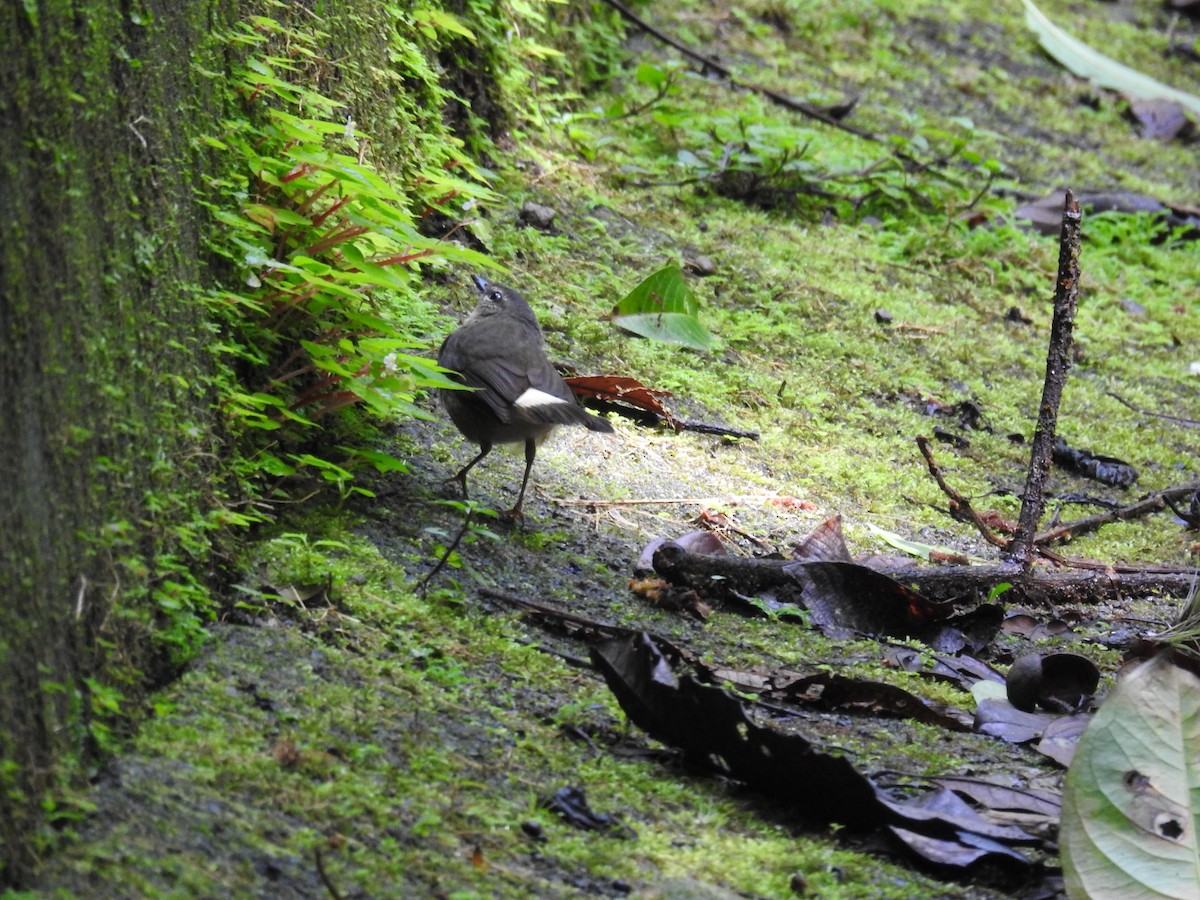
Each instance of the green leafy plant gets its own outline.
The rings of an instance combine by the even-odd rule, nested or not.
[[[951,216],[981,203],[995,179],[1003,174],[1004,166],[984,149],[996,137],[962,116],[933,123],[913,121],[908,129],[879,139],[795,121],[794,117],[767,114],[759,99],[740,94],[736,104],[700,107],[677,65],[661,67],[642,62],[637,65],[630,99],[618,98],[603,109],[577,111],[564,117],[564,133],[576,151],[590,161],[607,149],[642,144],[639,160],[657,155],[659,165],[647,168],[642,160],[625,166],[626,175],[655,177],[645,184],[665,186],[689,184],[765,209],[810,210],[815,216],[833,208],[844,218],[927,215]]]
[[[303,471],[335,486],[341,496],[369,492],[353,483],[355,467],[365,465],[381,470],[403,470],[404,462],[374,451],[360,455],[352,444],[342,443],[338,460],[301,446],[333,416],[356,406],[381,416],[427,417],[414,401],[420,392],[451,384],[432,362],[419,355],[436,312],[421,296],[421,265],[443,265],[450,260],[490,267],[488,259],[468,249],[423,235],[411,207],[420,192],[414,186],[407,192],[385,180],[366,159],[365,144],[338,102],[307,86],[304,66],[318,63],[313,37],[288,30],[272,19],[251,18],[232,37],[254,49],[234,81],[249,110],[246,118],[226,123],[225,133],[208,141],[236,155],[240,162],[224,192],[237,208],[217,207],[213,214],[225,229],[217,247],[240,275],[242,286],[214,291],[208,300],[222,327],[213,348],[231,366],[237,384],[222,399],[235,433],[244,443],[240,472],[244,479],[266,481],[273,491],[287,478]],[[440,201],[481,202],[492,198],[480,175],[465,158],[418,176],[424,193],[435,190]],[[422,28],[455,28],[457,20],[425,17]],[[270,46],[286,36],[289,56],[271,54]],[[450,168],[475,177],[449,175]]]

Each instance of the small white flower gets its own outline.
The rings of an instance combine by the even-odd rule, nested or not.
[[[383,368],[386,375],[394,376],[399,373],[399,369],[396,354],[393,352],[386,355],[383,360]]]
[[[344,137],[351,140],[354,136],[354,132],[356,125],[356,123],[351,115],[347,115],[344,133]]]
[[[464,211],[469,211],[475,207],[478,201],[474,198],[472,198],[465,201],[462,207]]]

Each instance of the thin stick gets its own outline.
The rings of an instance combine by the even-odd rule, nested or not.
[[[723,436],[743,438],[758,440],[760,436],[758,431],[741,429],[693,420],[682,420],[679,425],[680,430]]]
[[[1155,417],[1181,424],[1188,427],[1196,428],[1200,428],[1200,421],[1190,418],[1182,417],[1143,408],[1136,405],[1114,392],[1110,391],[1106,394],[1131,410],[1141,414]]]
[[[672,36],[650,24],[618,0],[603,0],[611,7],[635,26],[677,50],[698,64],[721,75],[734,87],[739,87],[765,96],[780,105],[831,126],[869,140],[879,142],[878,136],[846,124],[819,110],[772,89],[737,78],[729,68],[716,60],[698,52]]]
[[[417,592],[424,594],[433,578],[445,567],[451,555],[457,548],[467,533],[475,511],[474,507],[470,507],[460,529],[435,566],[421,581],[416,588]]]
[[[973,508],[969,500],[946,482],[941,470],[933,457],[928,439],[919,435],[916,440],[919,448],[926,461],[929,472],[951,503],[950,512],[954,518],[974,524],[982,537],[990,543],[1004,549],[1008,548],[1009,542],[997,534],[987,525]]]
[[[1059,246],[1059,260],[1050,343],[1047,355],[1046,371],[1037,424],[1031,446],[1029,466],[1017,528],[1009,547],[1009,558],[1028,573],[1034,562],[1034,542],[1045,499],[1045,484],[1051,462],[1058,412],[1070,365],[1074,320],[1078,303],[1080,268],[1080,230],[1081,216],[1079,203],[1069,188],[1065,193],[1064,208]]]
[[[1200,482],[1192,482],[1187,484],[1153,493],[1130,505],[1113,509],[1074,521],[1061,524],[1036,535],[1033,541],[1039,545],[1077,536],[1097,530],[1105,524],[1142,517],[1163,510],[1166,505],[1175,500],[1184,500],[1200,490]]]
[[[639,498],[633,499],[602,500],[552,497],[539,492],[543,498],[553,503],[564,506],[579,506],[599,508],[628,507],[650,505],[710,505],[764,502],[784,499],[774,495],[749,495],[718,497]]]
[[[324,866],[320,846],[314,846],[314,854],[316,867],[320,878],[329,893],[332,900],[343,900],[343,896],[338,889],[329,876]]]

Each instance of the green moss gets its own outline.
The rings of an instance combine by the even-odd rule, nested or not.
[[[302,875],[319,847],[327,874],[341,888],[391,892],[463,891],[515,897],[563,891],[562,878],[639,884],[686,876],[768,895],[778,894],[800,872],[827,896],[864,897],[863,886],[880,878],[917,889],[910,873],[748,814],[736,792],[710,780],[684,778],[654,762],[625,760],[581,746],[571,734],[612,730],[619,718],[614,699],[598,682],[524,642],[519,622],[419,598],[396,586],[405,579],[370,543],[311,517],[305,525],[326,532],[328,542],[317,548],[281,534],[247,563],[277,583],[310,578],[320,559],[332,588],[324,606],[276,609],[303,628],[229,633],[163,696],[165,713],[147,723],[122,765],[133,774],[148,765],[161,774],[153,780],[134,779],[139,793],[115,813],[104,838],[67,852],[59,864],[96,884],[111,876],[141,893],[251,890],[263,865],[276,866],[283,884]],[[623,827],[610,834],[581,833],[538,807],[538,799],[567,784],[584,788],[595,811],[618,816]],[[167,808],[192,810],[186,822],[170,820],[172,852],[143,867],[163,838],[155,832]],[[240,857],[208,858],[202,848],[213,840],[237,842]],[[520,825],[537,821],[546,842],[534,845]]]
[[[607,752],[622,716],[596,679],[529,645],[553,640],[506,613],[482,610],[469,585],[518,581],[531,595],[687,641],[711,662],[748,667],[824,666],[967,707],[964,694],[882,666],[873,642],[831,642],[793,625],[717,613],[702,626],[625,594],[620,571],[642,537],[682,533],[705,508],[783,549],[826,516],[840,511],[855,552],[880,548],[868,525],[987,554],[977,537],[947,517],[912,440],[940,426],[963,431],[971,445],[936,449],[949,478],[981,507],[1014,518],[1025,471],[1028,439],[1039,400],[1057,247],[1010,225],[1015,196],[1067,180],[1079,187],[1130,187],[1190,203],[1197,192],[1191,148],[1136,141],[1111,97],[1091,109],[1075,102],[1082,86],[1049,67],[1019,17],[976,2],[935,9],[908,1],[825,5],[764,0],[748,4],[676,3],[645,10],[688,41],[717,44],[752,78],[817,102],[860,94],[853,121],[913,153],[944,153],[955,162],[939,174],[894,165],[889,148],[806,122],[719,82],[687,74],[640,116],[604,116],[652,99],[633,63],[671,68],[670,51],[646,50],[625,62],[610,9],[594,32],[591,4],[504,6],[473,2],[386,9],[387,29],[372,29],[366,6],[343,9],[305,76],[358,119],[372,159],[435,232],[433,208],[472,229],[539,310],[552,353],[671,390],[685,415],[759,430],[759,441],[728,442],[621,427],[609,444],[548,443],[536,469],[561,497],[595,497],[597,511],[462,546],[458,564],[422,599],[411,588],[456,525],[437,508],[369,504],[399,535],[370,530],[391,561],[339,519],[293,518],[254,548],[237,595],[220,613],[258,628],[228,627],[186,675],[153,701],[159,710],[120,763],[137,786],[99,834],[61,859],[58,874],[147,894],[254,893],[268,876],[283,888],[320,892],[316,858],[342,892],[514,896],[566,894],[619,879],[647,891],[663,878],[691,876],[747,893],[783,896],[799,873],[817,896],[939,896],[947,889],[800,827],[788,811],[774,819],[732,787]],[[1196,467],[1190,438],[1159,417],[1132,413],[1110,391],[1148,410],[1173,410],[1196,395],[1184,372],[1200,330],[1189,292],[1200,276],[1194,252],[1152,239],[1149,221],[1088,216],[1076,362],[1059,427],[1073,442],[1139,465],[1143,492],[1176,483]],[[189,518],[189,494],[171,490],[175,449],[158,447],[146,503],[105,517],[104,545],[137,610],[124,625],[163,644],[171,662],[191,652],[209,600],[190,573],[243,499],[207,498],[229,517]],[[600,318],[649,270],[699,252],[716,261],[716,275],[692,281],[721,350],[707,356],[622,336]],[[867,769],[929,774],[960,769],[985,752],[931,728],[853,717],[837,747]],[[1085,536],[1065,550],[1109,561],[1182,559],[1190,539],[1164,516]],[[1133,23],[1078,14],[1064,2],[1046,10],[1082,36],[1170,81],[1186,77],[1181,62],[1159,58]],[[568,783],[584,787],[597,811],[617,814],[639,837],[578,833],[537,805],[538,798]],[[735,185],[699,180],[681,151],[712,161],[753,142],[761,160],[737,159],[742,174],[771,176],[771,191],[739,197]],[[153,360],[106,358],[109,342],[91,335],[82,343],[113,405],[134,402],[120,370],[154,371]],[[90,458],[91,440],[146,437],[139,425],[79,419],[61,432],[75,455]],[[431,438],[436,426],[405,444],[412,461],[450,473],[463,454],[459,437]],[[70,718],[122,704],[101,686],[87,693],[47,680]],[[143,228],[109,278],[132,280],[166,247]],[[200,416],[155,409],[157,427],[181,426],[203,454],[220,448]],[[460,157],[495,191],[469,211],[452,195]],[[516,226],[513,211],[529,198],[558,209],[555,235]],[[520,464],[501,457],[480,472],[482,497],[503,496]],[[984,431],[926,415],[927,406],[979,403]],[[992,176],[1002,188],[981,204],[988,227],[969,227],[961,214]],[[125,482],[138,472],[128,458],[100,453],[104,484]],[[405,325],[432,348],[439,329],[427,305]],[[181,376],[168,382],[178,401],[213,388]],[[424,298],[462,302],[455,289],[431,283],[414,289]],[[1096,486],[1056,472],[1056,492],[1099,492]],[[569,567],[605,587],[596,599],[561,574]],[[74,797],[54,822],[74,829],[84,818]],[[425,501],[428,472],[395,479]],[[809,507],[783,513],[766,500],[785,494]],[[388,441],[350,421],[340,437]],[[521,824],[539,824],[548,841],[535,844]],[[69,372],[73,360],[54,359],[47,372]],[[142,547],[142,528],[167,546]],[[613,507],[614,499],[673,501]],[[176,849],[162,858],[160,828]],[[1134,612],[1161,619],[1162,604]],[[1008,320],[1014,306],[1033,324]]]

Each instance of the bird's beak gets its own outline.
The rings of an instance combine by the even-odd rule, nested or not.
[[[479,275],[472,275],[471,277],[479,293],[483,294],[486,292],[489,286],[489,282],[483,277]]]

